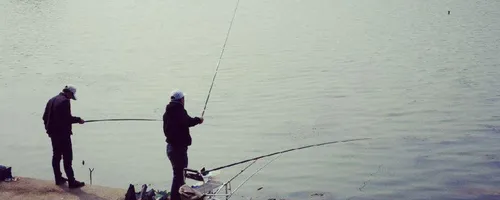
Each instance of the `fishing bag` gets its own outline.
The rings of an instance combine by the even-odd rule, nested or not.
[[[2,165],[0,165],[0,181],[3,181],[7,179],[11,179],[13,178],[12,176],[11,167],[7,167]]]

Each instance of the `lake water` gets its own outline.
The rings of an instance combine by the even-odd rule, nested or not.
[[[500,1],[490,0],[478,1],[456,0],[435,1],[287,0],[241,0],[205,115],[205,124],[192,128],[193,144],[189,151],[189,168],[212,168],[279,150],[329,141],[367,137],[371,140],[317,147],[284,154],[257,174],[238,191],[234,199],[316,199],[319,192],[326,199],[366,200],[371,199],[500,199],[500,36]],[[47,100],[58,93],[66,83],[76,84],[78,101],[72,101],[72,113],[87,120],[107,118],[161,118],[171,90],[179,88],[187,93],[186,108],[193,117],[201,114],[237,0],[196,1],[146,0],[75,1],[37,0],[0,0],[0,164],[13,166],[15,175],[52,180],[50,141],[43,130],[42,115]],[[171,167],[165,153],[165,144],[161,122],[104,122],[74,125],[73,143],[75,172],[78,179],[89,182],[89,168],[94,168],[93,184],[127,189],[128,184],[150,184],[158,188],[170,189]],[[221,170],[220,179],[227,180],[246,165]],[[233,183],[234,187],[269,159],[259,162]]]

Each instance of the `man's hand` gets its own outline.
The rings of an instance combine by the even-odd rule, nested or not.
[[[200,121],[200,125],[201,124],[204,122],[204,118],[203,117],[199,117]]]
[[[84,120],[80,118],[80,121],[78,123],[80,124],[84,124],[86,122]]]

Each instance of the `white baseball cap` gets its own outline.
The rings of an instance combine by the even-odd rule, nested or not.
[[[77,99],[76,96],[76,87],[72,85],[66,85],[63,90],[63,91],[66,90],[72,93],[73,94],[73,98],[71,99],[75,100]]]
[[[179,100],[183,98],[184,98],[185,94],[181,91],[179,90],[175,90],[171,92],[171,100]]]

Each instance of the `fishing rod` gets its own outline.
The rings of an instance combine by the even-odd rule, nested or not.
[[[200,172],[204,175],[206,175],[210,172],[215,171],[229,167],[230,167],[248,162],[275,155],[297,150],[314,147],[330,144],[340,143],[344,143],[357,141],[366,140],[370,140],[373,138],[360,138],[358,139],[352,139],[337,141],[326,142],[322,143],[309,145],[296,148],[289,149],[272,153],[245,160],[230,164],[219,167],[213,169],[207,170],[202,169]]]
[[[230,24],[228,31],[226,35],[226,38],[222,48],[221,53],[219,58],[214,76],[208,93],[207,98],[205,102],[204,108],[202,112],[201,117],[203,117],[205,112],[210,95],[215,81],[216,75],[217,75],[221,60],[223,56],[225,49],[230,33],[236,14],[240,0],[238,0],[234,10],[233,16],[231,21]]]
[[[118,119],[102,119],[90,120],[86,120],[85,123],[99,122],[114,121],[160,121],[162,120],[154,119],[135,119],[125,118],[122,118]]]

